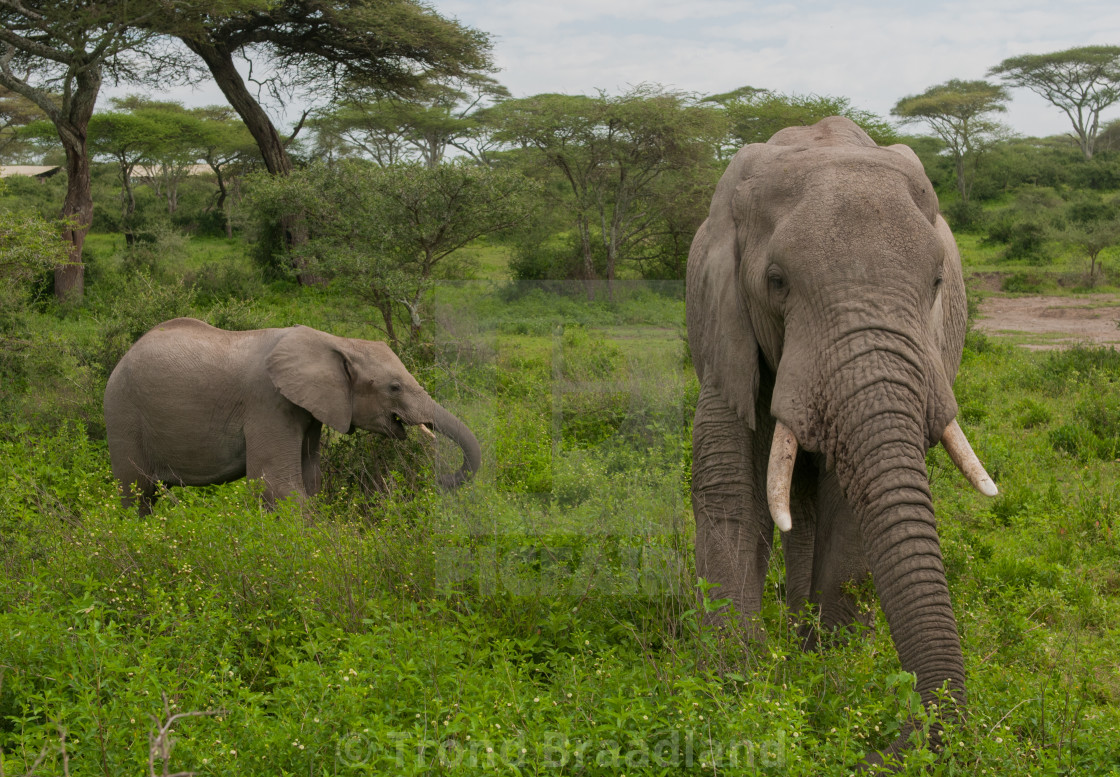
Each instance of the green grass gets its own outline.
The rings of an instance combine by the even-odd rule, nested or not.
[[[1088,287],[1088,276],[1090,265],[1088,258],[1052,241],[1047,243],[1043,259],[1032,261],[1004,258],[1004,246],[984,244],[984,234],[960,231],[954,234],[962,259],[965,276],[993,275],[1005,281],[1009,276],[1016,276],[1026,282],[1024,287],[1016,288],[1014,283],[1003,291],[1068,295],[1120,291],[1120,246],[1105,249],[1098,260],[1098,278],[1094,287]]]
[[[24,775],[42,754],[42,771],[81,774],[147,773],[151,736],[176,713],[207,713],[174,721],[168,770],[209,774],[739,774],[846,775],[867,749],[891,742],[915,701],[880,613],[873,632],[821,653],[802,653],[778,598],[784,578],[780,554],[773,560],[763,617],[765,640],[748,648],[733,630],[709,631],[700,616],[717,603],[697,601],[688,492],[691,417],[698,387],[687,360],[679,285],[595,287],[592,301],[583,285],[514,287],[498,279],[438,285],[431,313],[439,325],[431,358],[416,361],[420,380],[478,433],[484,464],[474,482],[452,495],[431,488],[433,456],[420,442],[329,436],[325,493],[305,515],[289,507],[264,514],[250,482],[175,491],[142,521],[118,505],[98,413],[112,332],[179,307],[203,315],[229,300],[156,280],[142,284],[110,267],[92,287],[84,309],[46,309],[29,317],[25,334],[37,344],[5,401],[0,430],[0,748],[5,774]],[[949,582],[963,644],[969,692],[969,717],[950,730],[942,758],[918,749],[907,758],[906,774],[1115,774],[1120,724],[1120,483],[1119,358],[1113,351],[1026,352],[973,333],[956,384],[961,422],[1002,491],[994,501],[973,493],[938,447],[928,461]],[[267,324],[306,323],[343,334],[376,336],[368,313],[324,290],[263,282],[232,252],[235,271],[253,292],[224,314]],[[388,471],[385,490],[368,490],[361,472],[376,465]],[[224,256],[221,240],[208,260],[184,260],[195,270]]]

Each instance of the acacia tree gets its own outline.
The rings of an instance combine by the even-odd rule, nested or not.
[[[1005,111],[1009,96],[1004,88],[982,80],[966,81],[953,79],[945,83],[933,86],[921,94],[901,98],[891,111],[905,123],[925,122],[946,145],[953,157],[959,194],[963,203],[968,203],[979,157],[983,150],[1004,131],[1003,125],[989,118],[991,114]]]
[[[228,106],[209,106],[191,111],[201,120],[201,156],[215,174],[218,189],[213,206],[224,215],[226,237],[233,237],[232,209],[241,178],[252,168],[254,159],[259,161],[254,140],[244,124]]]
[[[275,72],[282,73],[288,85],[334,94],[343,85],[365,85],[390,94],[409,92],[431,75],[457,75],[490,69],[490,43],[486,34],[444,18],[417,0],[247,0],[237,5],[216,9],[201,6],[167,10],[157,22],[160,31],[174,36],[199,57],[259,145],[268,172],[286,174],[293,169],[284,140],[236,67],[237,57],[251,53],[267,59]]]
[[[136,200],[133,185],[133,172],[137,166],[151,159],[161,136],[162,126],[150,117],[125,111],[95,113],[89,124],[88,142],[91,153],[96,156],[111,158],[118,166],[118,174],[121,184],[121,228],[127,243],[131,245],[135,239],[132,223],[136,208]]]
[[[487,168],[466,162],[445,163],[432,169],[420,164],[405,164],[382,168],[364,160],[343,160],[331,167],[319,163],[285,176],[254,177],[250,206],[265,220],[286,209],[298,208],[305,213],[310,229],[309,242],[294,249],[314,272],[343,283],[344,288],[381,312],[386,333],[395,347],[402,342],[397,323],[403,320],[411,343],[418,341],[423,323],[422,299],[440,271],[455,276],[446,270],[454,252],[483,235],[514,227],[528,218],[536,185],[513,171]]]
[[[61,299],[80,299],[84,292],[84,268],[81,251],[92,219],[90,159],[87,143],[88,126],[105,73],[119,71],[125,52],[141,44],[147,35],[137,28],[148,18],[143,4],[138,4],[138,12],[129,4],[87,2],[79,0],[26,5],[18,0],[0,0],[0,85],[32,102],[49,118],[59,136],[66,156],[67,190],[62,210],[63,236],[69,246],[68,261],[55,267],[55,295]]]
[[[1081,191],[1065,207],[1065,219],[1066,227],[1060,236],[1072,247],[1090,261],[1089,287],[1095,286],[1099,271],[1103,269],[1100,256],[1107,249],[1120,244],[1120,203]]]
[[[153,28],[175,37],[200,59],[257,142],[268,172],[286,176],[293,168],[286,146],[302,128],[306,112],[288,139],[283,139],[259,101],[236,68],[236,57],[265,60],[276,76],[268,81],[271,94],[279,99],[282,89],[302,90],[326,97],[336,95],[342,87],[362,84],[390,93],[406,93],[432,75],[456,75],[491,68],[489,38],[483,33],[444,18],[418,0],[229,0],[229,4],[165,5]],[[285,245],[292,247],[306,241],[306,226],[297,212],[278,217]],[[319,279],[301,271],[297,276],[301,283],[315,283]]]
[[[355,154],[371,160],[383,168],[406,160],[409,150],[406,140],[408,107],[403,101],[389,99],[369,101],[352,97],[316,114],[309,122],[315,134],[315,142],[318,155],[332,162],[336,156],[340,158]]]
[[[656,226],[655,196],[661,178],[672,171],[699,170],[711,159],[725,129],[716,109],[696,104],[689,96],[645,84],[615,98],[602,93],[595,97],[548,94],[506,101],[486,113],[496,139],[528,151],[541,165],[559,173],[565,183],[580,246],[583,279],[596,280],[596,254],[602,254],[607,282],[614,281],[619,266]]]
[[[1120,100],[1120,46],[1085,46],[1047,54],[1011,57],[990,69],[988,75],[1000,76],[1004,82],[1012,86],[1028,88],[1064,112],[1072,123],[1077,141],[1085,160],[1092,158],[1100,124],[1100,112]]]
[[[455,78],[429,82],[406,97],[382,94],[374,90],[362,90],[317,115],[312,121],[320,147],[331,150],[353,148],[384,167],[408,159],[417,159],[432,169],[442,162],[449,147],[457,148],[481,163],[488,163],[491,149],[475,115],[491,104],[510,97],[507,89],[491,77],[477,73]]]

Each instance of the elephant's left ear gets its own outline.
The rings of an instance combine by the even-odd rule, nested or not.
[[[350,377],[344,355],[335,342],[338,338],[308,327],[296,326],[285,331],[266,359],[266,369],[272,382],[285,398],[308,411],[319,421],[342,433],[350,432],[352,420],[353,403]]]

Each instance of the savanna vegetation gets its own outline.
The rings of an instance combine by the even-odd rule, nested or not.
[[[781,554],[773,560],[763,642],[748,649],[733,628],[710,630],[702,617],[722,606],[695,577],[689,490],[691,421],[697,390],[684,335],[683,265],[716,179],[737,145],[834,112],[851,116],[881,142],[909,142],[921,156],[955,227],[969,273],[997,274],[1007,291],[1115,289],[1120,150],[1115,123],[1094,128],[1089,156],[1082,138],[1019,139],[971,122],[968,136],[915,137],[840,98],[776,94],[751,87],[703,98],[645,85],[624,94],[508,96],[489,73],[486,37],[406,2],[386,4],[401,25],[422,12],[434,59],[401,71],[331,67],[357,49],[397,62],[412,55],[377,38],[389,27],[334,28],[335,47],[296,34],[316,3],[272,3],[251,36],[240,16],[202,29],[190,13],[114,21],[112,45],[133,46],[137,78],[153,80],[139,65],[169,35],[184,41],[217,79],[234,44],[306,75],[310,88],[340,88],[336,100],[283,137],[236,96],[230,109],[192,109],[139,96],[99,107],[88,116],[90,211],[67,209],[74,176],[4,179],[0,218],[0,774],[675,774],[848,774],[867,749],[885,745],[920,708],[880,615],[872,632],[819,653],[802,653],[782,600]],[[1120,355],[1109,349],[1025,352],[971,332],[956,387],[961,421],[1003,492],[994,502],[973,493],[938,447],[927,460],[968,672],[969,716],[948,726],[942,755],[915,748],[905,774],[1111,774],[1120,760],[1120,539]],[[472,426],[483,445],[483,466],[472,483],[451,494],[434,488],[432,472],[456,452],[422,441],[327,434],[324,489],[308,508],[262,512],[253,482],[171,491],[143,521],[120,506],[108,462],[100,400],[109,373],[130,344],[155,323],[184,314],[230,329],[304,324],[347,336],[389,340],[432,395]],[[6,163],[71,160],[51,139],[69,125],[41,115],[7,63],[0,145]],[[896,106],[899,119],[961,111],[952,82]],[[20,31],[17,11],[0,10],[5,46]],[[968,89],[998,108],[1001,90]],[[80,249],[81,295],[72,281]]]

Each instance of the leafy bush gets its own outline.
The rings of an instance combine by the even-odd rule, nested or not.
[[[981,205],[974,200],[967,202],[958,199],[951,202],[943,211],[944,217],[954,231],[979,231],[986,222],[984,210]]]
[[[130,277],[119,280],[115,286],[99,290],[98,306],[103,316],[100,321],[98,341],[94,344],[92,356],[94,363],[106,380],[116,364],[137,339],[157,324],[172,318],[195,315],[195,291],[180,280],[162,285],[143,272],[138,271]]]
[[[1088,346],[1078,346],[1072,348],[1057,350],[1050,353],[1040,366],[1041,376],[1047,388],[1052,391],[1060,391],[1069,384],[1098,374],[1107,381],[1115,381],[1120,379],[1120,353],[1114,347]]]
[[[1052,418],[1052,413],[1048,407],[1034,399],[1029,397],[1021,400],[1015,404],[1014,408],[1018,422],[1026,430],[1047,424]]]
[[[1005,276],[1001,281],[1000,286],[1002,291],[1016,293],[1027,293],[1036,294],[1041,292],[1045,281],[1043,277],[1035,273],[1023,272],[1016,272]]]

